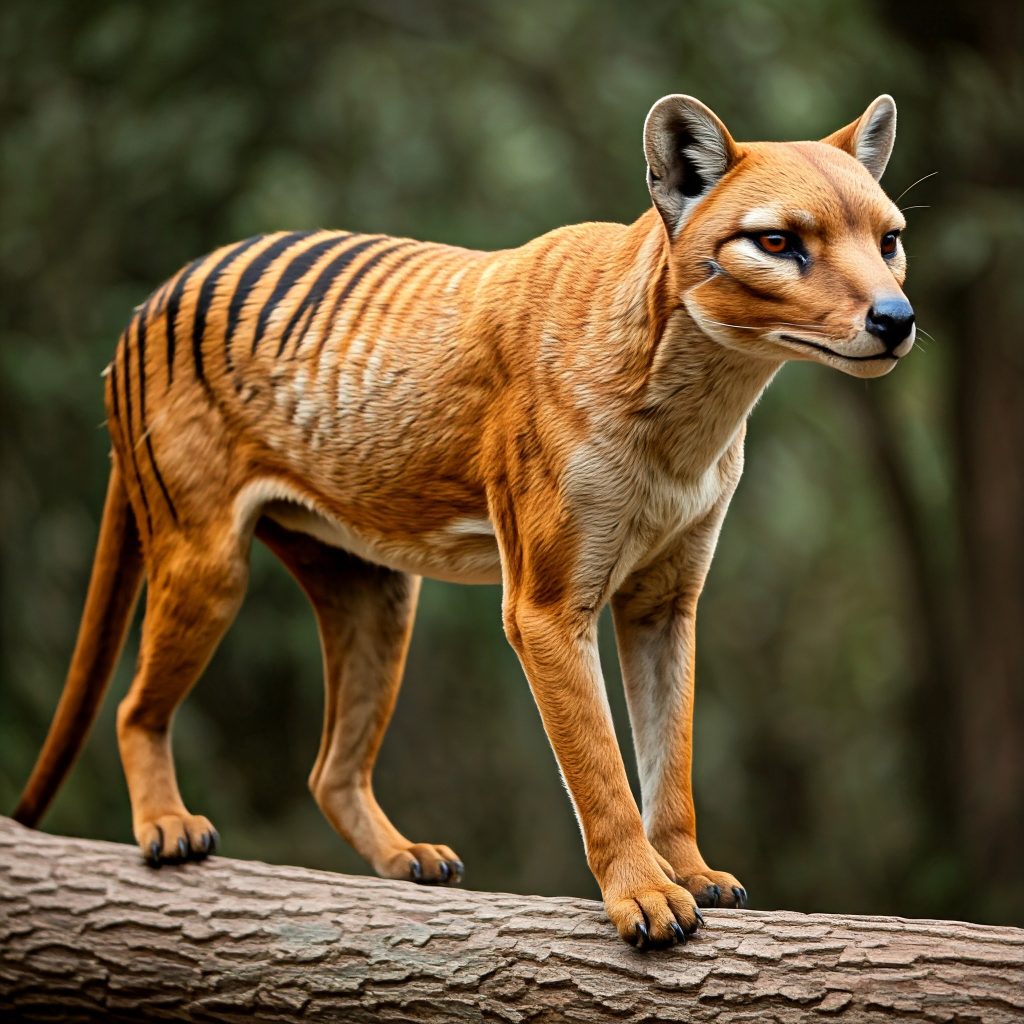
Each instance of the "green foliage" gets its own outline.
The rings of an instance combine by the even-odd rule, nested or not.
[[[12,1],[0,13],[0,396],[3,402],[0,712],[0,807],[12,807],[52,714],[77,628],[107,472],[100,376],[131,308],[185,260],[234,238],[277,229],[335,225],[499,249],[577,219],[631,220],[647,206],[639,132],[649,105],[664,92],[689,91],[711,104],[739,139],[819,137],[852,120],[878,92],[892,91],[901,109],[896,153],[884,183],[894,195],[935,169],[902,203],[934,207],[909,213],[910,292],[923,325],[937,337],[888,378],[865,385],[810,366],[787,367],[753,414],[747,466],[701,609],[695,764],[702,846],[712,865],[737,872],[761,907],[1022,919],[1021,774],[995,775],[1004,810],[986,825],[1002,853],[971,843],[971,785],[960,788],[951,766],[965,686],[973,564],[1002,557],[1001,537],[963,552],[973,521],[958,497],[974,466],[970,424],[986,392],[965,389],[964,347],[989,345],[990,327],[1020,324],[1020,289],[1005,253],[1020,233],[1021,74],[998,11],[952,16],[919,4],[877,6],[867,1],[612,3],[321,2],[167,5]],[[574,822],[524,678],[501,633],[498,589],[426,584],[405,686],[378,768],[379,800],[412,839],[450,843],[463,855],[473,887],[595,895]],[[320,735],[320,655],[312,617],[300,593],[266,551],[259,550],[244,612],[176,723],[176,751],[185,801],[219,825],[227,854],[354,871],[364,867],[321,819],[304,787]],[[53,830],[130,841],[129,810],[114,743],[113,709],[131,674],[133,639],[86,751],[46,823]],[[609,622],[601,644],[622,744],[632,763]],[[990,878],[991,898],[971,889],[973,875],[1017,856],[1016,878]],[[1023,716],[1008,697],[1005,743],[1024,749]],[[1019,355],[992,370],[1020,382]],[[986,779],[984,757],[962,769]]]

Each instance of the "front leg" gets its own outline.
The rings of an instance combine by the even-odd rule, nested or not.
[[[645,835],[641,818],[631,792],[615,737],[599,664],[595,613],[578,611],[578,603],[569,598],[552,605],[540,605],[520,596],[506,597],[505,622],[507,634],[522,663],[581,826],[588,863],[600,887],[608,915],[624,940],[634,945],[660,947],[683,941],[697,928],[700,917],[693,895],[670,880]]]
[[[620,661],[640,775],[645,827],[651,844],[671,863],[679,880],[696,898],[698,906],[745,907],[748,892],[734,875],[709,868],[697,846],[695,807],[691,787],[696,605],[721,520],[715,516],[691,530],[682,546],[656,565],[633,575],[611,600]]]

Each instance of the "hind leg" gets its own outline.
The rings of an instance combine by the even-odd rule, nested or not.
[[[163,542],[158,556],[149,558],[146,609],[143,625],[138,668],[128,693],[118,708],[117,722],[119,746],[131,800],[134,834],[147,860],[154,865],[207,855],[216,843],[217,834],[207,818],[188,813],[179,793],[171,748],[171,725],[174,712],[202,672],[240,607],[248,577],[247,553],[236,537],[207,536],[186,538],[179,535]]]
[[[369,564],[348,553],[263,519],[257,526],[257,536],[274,551],[306,591],[316,612],[324,658],[326,707],[321,745],[309,782],[316,801],[331,825],[384,877],[436,883],[460,880],[464,865],[448,846],[411,842],[396,829],[378,805],[372,787],[372,770],[400,688],[420,582],[418,577]]]

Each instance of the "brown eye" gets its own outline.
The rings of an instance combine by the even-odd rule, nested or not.
[[[881,254],[886,257],[890,257],[896,253],[897,249],[899,235],[899,231],[891,231],[882,236],[880,248]]]
[[[782,233],[775,232],[759,234],[756,238],[757,244],[766,252],[777,255],[786,253],[790,248],[790,240],[788,236]]]
[[[772,230],[768,231],[754,231],[742,233],[744,237],[750,240],[763,252],[795,262],[801,270],[806,269],[810,261],[809,256],[799,236],[792,232],[783,230]]]

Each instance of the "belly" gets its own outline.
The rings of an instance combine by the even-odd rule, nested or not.
[[[463,518],[454,520],[442,528],[414,535],[397,537],[360,530],[321,511],[308,508],[294,502],[275,500],[263,506],[262,513],[287,529],[304,533],[324,543],[350,552],[365,560],[397,570],[450,582],[473,584],[499,583],[501,579],[500,559],[492,525],[488,519]]]

